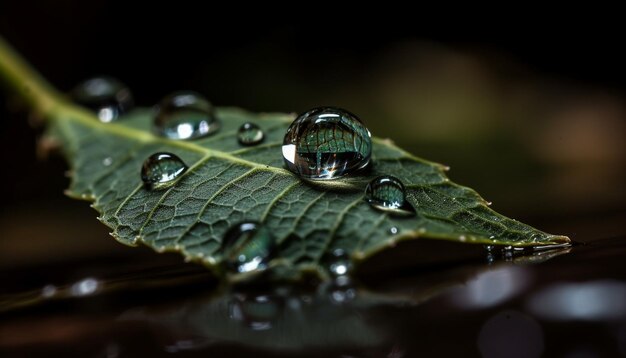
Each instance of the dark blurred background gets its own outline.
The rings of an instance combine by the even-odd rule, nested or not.
[[[518,12],[479,16],[442,14],[379,10],[367,16],[320,5],[288,15],[263,15],[243,5],[213,12],[200,10],[192,2],[179,1],[135,11],[126,1],[1,1],[0,6],[0,33],[53,84],[65,92],[89,76],[105,74],[117,77],[131,88],[138,104],[148,107],[173,90],[192,89],[203,93],[217,106],[238,106],[254,111],[300,112],[319,105],[341,106],[359,115],[376,136],[389,138],[418,156],[451,165],[451,179],[477,189],[498,211],[550,231],[571,236],[575,240],[584,241],[624,234],[626,158],[625,56],[621,23],[587,12],[580,17],[558,13],[541,20]],[[0,209],[0,269],[78,257],[126,254],[127,250],[110,238],[87,204],[66,199],[62,193],[67,184],[62,159],[37,160],[36,152],[37,131],[28,126],[26,113],[10,111],[10,96],[2,95],[0,136],[3,158]]]

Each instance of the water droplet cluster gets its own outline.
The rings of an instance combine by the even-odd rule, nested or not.
[[[286,168],[299,178],[307,181],[332,180],[363,174],[370,164],[372,155],[372,144],[370,132],[357,116],[345,110],[333,107],[318,107],[310,110],[298,116],[288,128],[283,139],[282,154]],[[222,123],[211,103],[200,94],[188,91],[174,93],[166,97],[155,107],[153,129],[155,134],[171,140],[199,140],[210,136],[222,129]],[[258,222],[245,222],[233,225],[223,238],[221,252],[226,270],[239,274],[264,271],[268,268],[276,246],[270,230]],[[128,88],[115,79],[107,77],[97,77],[81,83],[72,92],[72,97],[78,102],[94,110],[101,122],[114,122],[133,107],[132,96]],[[407,192],[401,180],[388,174],[372,179],[365,189],[364,198],[372,208],[400,217],[416,215],[416,210],[407,199]],[[165,152],[157,152],[145,160],[141,169],[141,178],[147,190],[159,190],[169,188],[184,176],[189,167],[177,155]],[[352,260],[344,250],[338,249],[333,251],[326,267],[333,279],[343,282],[352,270]],[[242,146],[254,146],[264,141],[266,135],[258,124],[248,122],[241,125],[236,133],[237,142]],[[102,162],[105,167],[113,164],[113,158],[106,157]],[[398,235],[399,229],[395,226],[390,229],[390,235]]]

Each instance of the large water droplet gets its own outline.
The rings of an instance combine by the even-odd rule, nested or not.
[[[264,137],[264,133],[259,126],[253,123],[248,122],[245,123],[239,128],[237,136],[239,143],[246,146],[255,145],[263,141]]]
[[[365,194],[365,198],[371,206],[377,209],[388,212],[395,215],[404,216],[414,215],[416,210],[405,199],[405,190],[404,186],[400,180],[392,176],[381,176],[372,180],[367,186]]]
[[[160,152],[152,155],[147,159],[144,162],[141,169],[141,177],[144,183],[151,189],[161,189],[171,186],[187,169],[187,167],[181,159],[175,155],[170,153]]]
[[[336,249],[331,253],[331,258],[329,264],[329,271],[334,277],[348,275],[352,268],[352,264],[349,255],[342,249]]]
[[[180,140],[200,138],[215,133],[220,127],[220,122],[215,115],[213,107],[211,103],[199,94],[191,91],[183,91],[174,93],[164,98],[158,106],[157,113],[155,120],[155,129],[158,134],[171,139]]]
[[[246,273],[258,271],[262,271],[266,269],[274,247],[274,240],[269,231],[265,227],[253,222],[245,222],[234,226],[227,232],[224,238],[224,247],[225,263],[229,269],[238,273]]]
[[[321,179],[334,179],[354,172],[367,166],[370,161],[371,151],[371,134],[359,119],[354,115],[344,110],[330,107],[323,107],[313,109],[299,116],[289,127],[284,138],[282,150],[285,162],[289,170],[303,178],[316,180]]]
[[[132,95],[130,91],[126,86],[116,79],[109,77],[95,77],[81,83],[74,88],[71,93],[71,97],[78,103],[94,111],[100,120],[107,123],[116,120],[118,117],[132,109],[134,103]]]

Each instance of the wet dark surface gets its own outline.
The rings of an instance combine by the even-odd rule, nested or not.
[[[503,256],[490,263],[483,255],[448,264],[426,265],[388,275],[386,280],[361,278],[362,285],[323,284],[319,286],[223,289],[201,268],[190,265],[176,265],[160,259],[144,267],[121,260],[115,269],[102,269],[106,262],[82,263],[83,274],[72,281],[63,281],[69,275],[59,269],[21,297],[14,293],[29,291],[5,273],[2,282],[11,282],[13,293],[4,295],[0,306],[4,311],[0,317],[0,353],[4,356],[37,356],[68,355],[113,357],[142,356],[251,356],[407,357],[424,356],[591,357],[626,355],[626,266],[623,261],[626,251],[626,237],[617,237],[580,245],[532,260],[518,256],[509,261]],[[9,306],[14,303],[28,302],[31,297],[40,300],[23,307]]]

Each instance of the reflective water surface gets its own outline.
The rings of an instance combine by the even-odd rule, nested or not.
[[[90,271],[72,281],[62,281],[69,275],[61,270],[41,280],[37,287],[25,287],[3,275],[3,281],[12,285],[0,298],[0,356],[36,356],[69,355],[108,357],[180,355],[184,356],[285,357],[294,355],[308,357],[389,357],[440,356],[531,357],[547,356],[578,357],[618,356],[626,354],[626,270],[622,258],[626,252],[626,238],[620,237],[529,256],[499,257],[488,261],[482,248],[472,256],[451,255],[448,260],[409,265],[399,270],[386,269],[373,274],[360,269],[353,280],[340,275],[335,282],[297,286],[221,288],[200,266],[151,261],[150,265],[122,262],[114,269],[101,267],[96,261],[88,265]],[[407,245],[404,251],[418,249]]]

